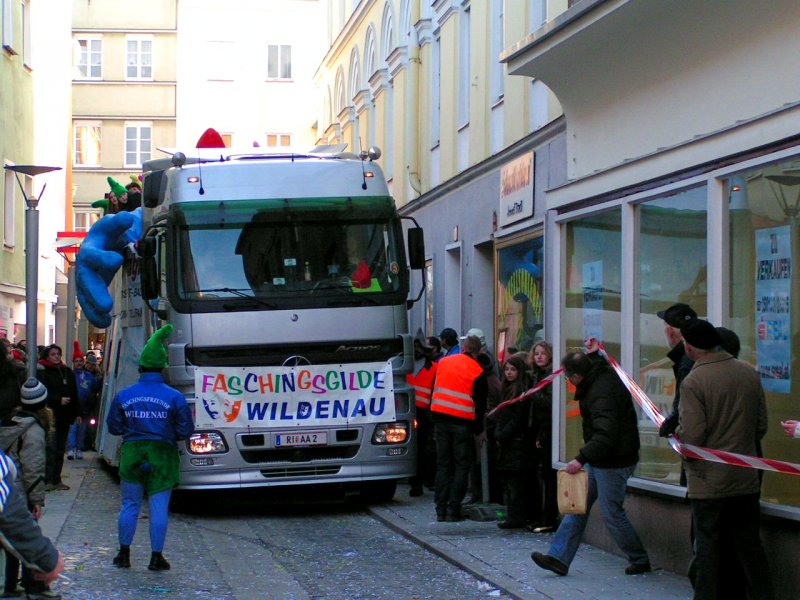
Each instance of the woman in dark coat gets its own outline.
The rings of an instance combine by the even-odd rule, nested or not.
[[[65,366],[61,360],[63,350],[57,345],[53,344],[44,348],[41,354],[37,371],[37,378],[46,386],[48,393],[48,405],[54,413],[55,431],[48,438],[46,462],[46,490],[66,490],[70,487],[62,482],[61,477],[68,434],[71,425],[79,416],[79,406],[76,379],[71,369]]]
[[[500,529],[522,528],[538,517],[540,508],[538,483],[536,475],[537,458],[535,445],[537,426],[530,398],[514,403],[498,411],[495,416],[496,422],[493,433],[498,449],[497,466],[503,485],[504,496],[507,512],[506,519],[497,523]],[[530,388],[526,360],[517,354],[507,359],[503,367],[502,402],[514,398],[522,394]]]
[[[556,476],[557,472],[552,466],[552,384],[546,386],[534,394],[532,398],[534,417],[538,424],[536,447],[538,451],[538,468],[543,498],[541,517],[540,521],[531,527],[532,531],[538,533],[556,531],[558,524],[557,486]],[[548,341],[539,341],[533,347],[530,354],[531,380],[531,387],[535,386],[545,378],[551,375],[553,366],[552,361],[553,357],[552,346]]]

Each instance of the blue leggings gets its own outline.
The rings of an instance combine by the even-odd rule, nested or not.
[[[121,486],[122,505],[118,520],[118,533],[120,545],[130,546],[134,537],[145,489],[141,485],[123,480]],[[168,522],[168,507],[171,494],[171,490],[166,490],[161,492],[148,496],[150,532],[151,551],[156,552],[163,552]]]

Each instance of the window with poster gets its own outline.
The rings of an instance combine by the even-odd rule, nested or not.
[[[790,159],[766,164],[724,179],[724,193],[729,213],[729,283],[727,303],[730,320],[727,326],[739,335],[741,347],[739,358],[753,365],[760,375],[765,394],[768,416],[768,431],[761,444],[764,457],[800,464],[800,440],[787,437],[780,426],[782,420],[800,420],[800,354],[797,350],[800,337],[800,275],[795,267],[800,246],[800,157],[796,156]],[[762,486],[761,501],[786,506],[800,507],[800,488],[796,476],[765,471]]]
[[[496,328],[498,332],[497,349],[498,359],[503,360],[510,351],[529,351],[535,342],[544,339],[543,284],[544,265],[543,260],[543,238],[540,231],[532,237],[516,238],[498,245],[496,262],[497,268]]]

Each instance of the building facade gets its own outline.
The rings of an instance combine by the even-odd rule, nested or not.
[[[20,174],[24,195],[13,172],[3,170],[3,187],[0,191],[3,243],[0,253],[0,336],[15,342],[28,339],[25,294],[27,285],[25,267],[25,243],[26,195],[39,197],[39,239],[37,295],[37,343],[52,344],[57,337],[56,284],[63,269],[63,261],[55,249],[56,232],[64,227],[67,180],[67,158],[64,152],[69,115],[69,6],[55,0],[20,1],[2,0],[0,8],[3,59],[0,64],[0,151],[3,166],[40,165],[59,167],[60,170],[32,178]]]
[[[178,4],[178,49],[177,144],[182,148],[193,148],[200,135],[209,127],[215,128],[222,136],[228,147],[247,149],[308,149],[314,146],[313,114],[314,99],[312,76],[324,47],[320,0],[230,0],[224,3],[213,0],[181,0]]]
[[[566,131],[566,180],[545,190],[545,235],[549,261],[545,276],[548,333],[559,350],[578,345],[588,335],[596,336],[642,386],[663,413],[670,405],[675,390],[661,321],[655,313],[678,301],[690,304],[702,316],[737,333],[741,341],[740,358],[755,366],[761,376],[769,414],[769,430],[763,441],[764,457],[800,464],[800,444],[782,434],[780,421],[798,418],[798,340],[800,295],[795,265],[798,247],[797,217],[800,212],[800,88],[797,83],[800,70],[800,5],[789,0],[760,4],[739,0],[675,4],[644,0],[582,0],[503,52],[502,59],[513,76],[541,79],[555,94],[564,110]],[[655,562],[677,572],[685,572],[690,555],[689,510],[679,478],[680,461],[644,414],[640,417],[641,461],[631,485],[633,515]],[[795,598],[800,587],[797,553],[800,489],[796,476],[766,471],[762,484],[763,534],[779,598]],[[565,418],[569,397],[563,384],[555,389],[561,405],[557,430],[561,463],[569,460],[581,442],[579,427]],[[599,528],[592,529],[593,542],[609,545]]]
[[[425,230],[427,261],[424,302],[417,303],[410,313],[411,325],[432,336],[449,326],[463,333],[472,326],[485,330],[490,349],[530,343],[545,335],[542,296],[543,189],[565,178],[563,120],[557,99],[541,82],[509,77],[497,59],[507,39],[518,39],[542,26],[549,12],[566,9],[566,2],[529,1],[521,2],[450,0],[326,2],[329,48],[315,76],[318,93],[318,142],[343,143],[355,153],[376,145],[384,152],[379,161],[403,216],[414,218]]]

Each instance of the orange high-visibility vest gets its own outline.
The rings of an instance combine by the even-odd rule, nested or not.
[[[475,404],[472,395],[474,381],[483,374],[483,370],[476,360],[465,354],[458,354],[442,358],[438,365],[430,410],[468,420],[475,420]]]
[[[434,380],[437,370],[437,363],[432,363],[430,368],[422,368],[416,376],[412,373],[407,375],[407,382],[415,391],[415,403],[418,408],[427,409],[430,407],[431,399],[433,388]]]

